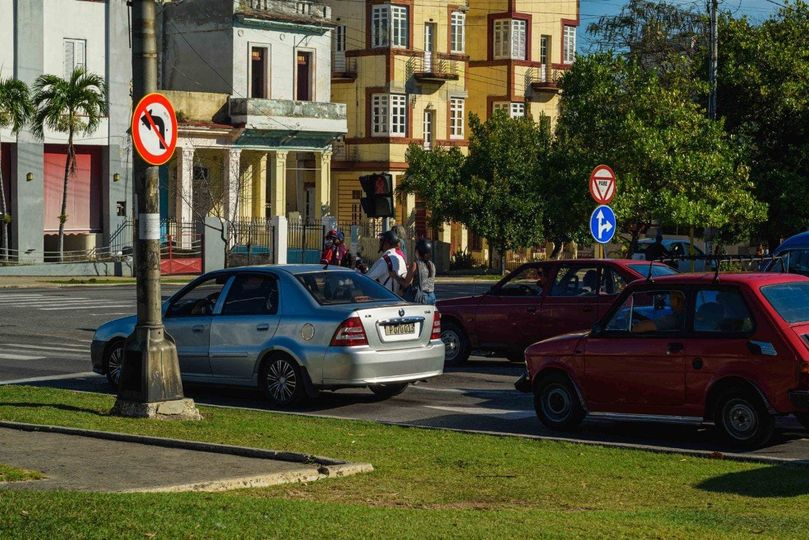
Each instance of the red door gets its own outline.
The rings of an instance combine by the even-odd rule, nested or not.
[[[585,374],[582,382],[588,406],[592,411],[600,411],[651,414],[680,415],[685,401],[685,382],[684,359],[691,344],[685,342],[686,314],[685,295],[682,291],[648,290],[634,293],[612,317],[601,335],[588,337],[585,346]]]
[[[541,327],[540,332],[542,339],[570,332],[589,330],[599,317],[599,307],[603,301],[599,296],[599,277],[597,265],[584,265],[566,264],[559,267],[551,288],[542,305]]]
[[[520,350],[541,339],[541,329],[539,320],[543,289],[540,277],[540,265],[532,265],[515,271],[505,282],[494,288],[492,292],[484,296],[479,306],[476,325],[476,333],[479,345],[496,349]]]

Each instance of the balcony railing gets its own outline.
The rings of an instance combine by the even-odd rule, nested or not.
[[[458,80],[462,69],[461,62],[457,60],[453,60],[440,57],[435,53],[425,53],[422,55],[410,58],[407,63],[407,73],[419,81],[428,82],[442,83],[449,80]]]
[[[344,52],[333,52],[332,57],[332,79],[338,79],[355,80],[357,77],[357,57],[346,57]]]
[[[334,103],[275,99],[241,98],[229,97],[229,115],[234,123],[247,125],[248,128],[277,130],[284,127],[291,130],[314,132],[330,132],[347,133],[346,112],[346,105]]]
[[[565,71],[560,69],[551,68],[546,65],[532,68],[527,73],[528,82],[533,90],[539,92],[558,92],[558,83]]]
[[[343,138],[338,138],[332,143],[333,161],[358,161],[358,146],[351,144],[347,144]]]

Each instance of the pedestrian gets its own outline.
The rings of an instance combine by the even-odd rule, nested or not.
[[[395,233],[399,239],[396,248],[399,255],[406,261],[408,260],[407,253],[407,248],[405,239],[407,236],[407,231],[403,225],[397,224],[392,227],[392,229]]]
[[[353,264],[352,258],[345,245],[345,240],[344,233],[339,230],[332,229],[326,235],[324,242],[324,248],[321,256],[320,263],[325,265],[342,266],[351,267]]]
[[[436,268],[431,259],[432,255],[432,243],[428,240],[422,238],[415,244],[416,259],[409,265],[405,278],[391,272],[391,278],[396,280],[403,291],[402,297],[408,301],[423,304],[435,304],[436,300],[435,291],[435,282]]]
[[[394,231],[390,230],[383,233],[379,236],[379,250],[382,254],[380,258],[372,265],[366,275],[379,283],[396,294],[400,294],[401,289],[398,280],[392,278],[392,274],[401,277],[405,277],[407,273],[407,268],[405,260],[396,250],[396,246],[399,240]]]
[[[765,255],[765,251],[763,243],[759,243],[755,253],[756,258],[757,257],[762,257]]]
[[[671,255],[670,251],[662,244],[663,238],[662,232],[658,231],[656,235],[655,242],[648,246],[644,253],[646,261],[653,261],[661,259],[665,257],[670,257]]]

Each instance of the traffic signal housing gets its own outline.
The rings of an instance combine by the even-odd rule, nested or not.
[[[368,217],[394,217],[393,198],[393,188],[392,175],[385,173],[377,173],[360,177],[360,182],[365,195],[361,200],[361,207]]]

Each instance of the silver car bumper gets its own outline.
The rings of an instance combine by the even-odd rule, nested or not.
[[[366,347],[329,349],[325,357],[320,381],[313,376],[313,384],[325,386],[364,386],[376,384],[413,382],[442,375],[444,362],[444,344],[439,340],[430,342],[426,347],[379,351]]]

